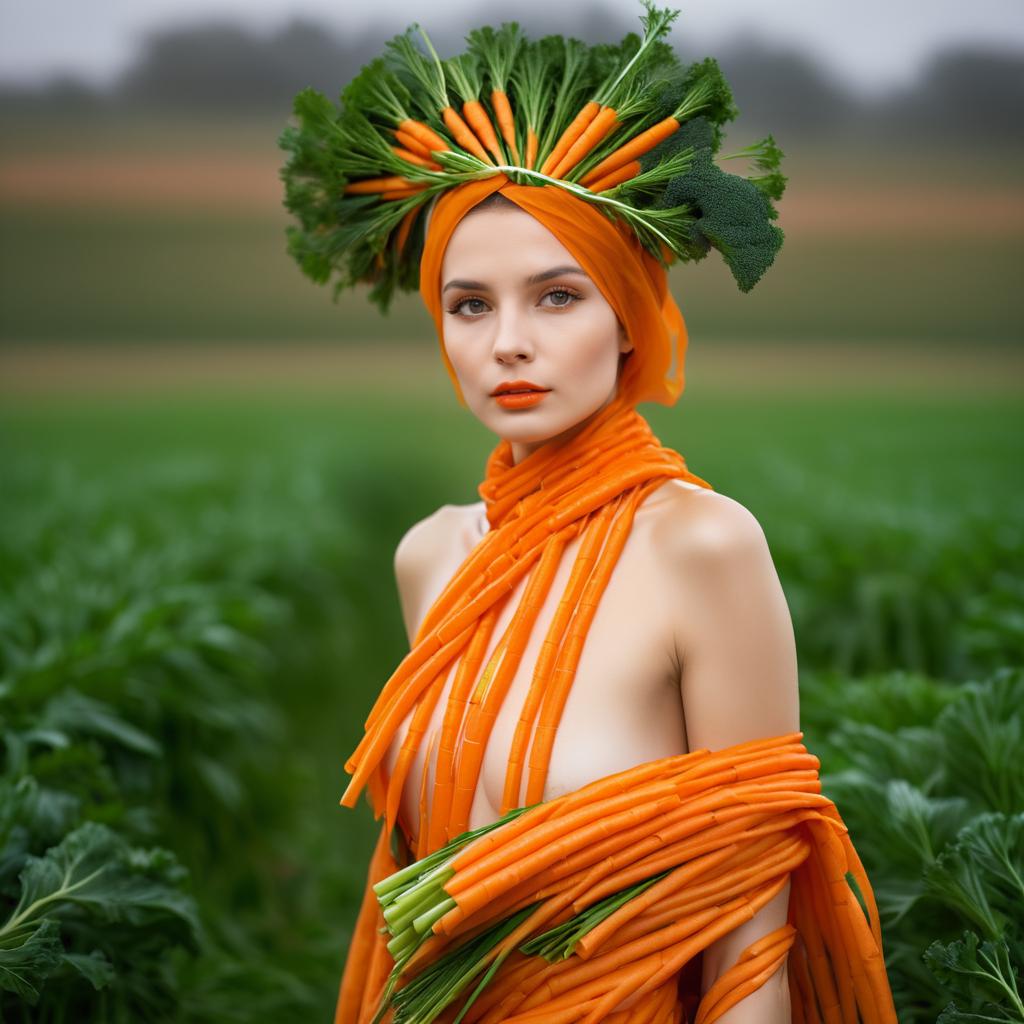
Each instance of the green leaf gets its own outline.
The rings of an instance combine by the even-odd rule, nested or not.
[[[950,1024],[987,1021],[1024,1021],[1024,1007],[1005,941],[979,943],[978,935],[965,930],[962,939],[945,944],[935,940],[924,953],[925,962],[933,972],[955,995],[954,1000],[943,1011],[938,1020]]]
[[[23,929],[0,938],[0,989],[12,991],[32,1005],[38,1002],[40,985],[59,964],[63,955],[57,921],[46,918],[32,929]]]
[[[949,762],[949,781],[959,791],[979,799],[987,810],[1012,813],[1024,807],[1024,716],[1020,713],[1024,703],[1024,668],[1004,668],[985,681],[965,684],[961,697],[942,712],[936,721],[936,727],[951,755]]]
[[[161,746],[147,734],[123,719],[107,704],[69,689],[51,699],[42,712],[37,730],[42,729],[60,730],[69,734],[91,735],[110,741],[135,752],[154,758],[161,755]]]
[[[114,980],[115,974],[113,966],[100,950],[93,950],[89,955],[65,953],[63,957],[64,962],[75,969],[90,982],[95,990],[106,987]]]
[[[969,843],[959,841],[946,848],[935,862],[927,866],[924,873],[926,887],[933,895],[952,908],[981,930],[986,937],[994,939],[1002,934],[1009,919],[998,907],[982,866],[974,861],[970,854]]]
[[[164,850],[133,850],[108,827],[87,821],[42,857],[29,857],[21,874],[22,890],[18,903],[8,922],[0,930],[0,939],[35,919],[77,907],[106,920],[122,920],[134,924],[148,924],[158,917],[165,926],[174,922],[183,941],[194,942],[201,931],[193,900],[179,890],[185,873],[171,853]]]
[[[1024,903],[1024,813],[1013,816],[991,814],[980,816],[961,829],[956,838],[925,871],[925,881],[929,891],[979,927],[988,938],[995,939],[1003,935],[1007,922],[1015,919]]]

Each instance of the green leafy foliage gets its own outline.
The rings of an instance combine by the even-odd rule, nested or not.
[[[339,611],[320,560],[348,535],[335,529],[320,495],[297,477],[286,483],[226,462],[169,459],[110,481],[64,466],[7,458],[5,512],[0,554],[0,1016],[13,1018],[21,1004],[32,1005],[32,1020],[113,1022],[181,1018],[197,1021],[252,1021],[250,994],[283,1015],[313,1010],[323,995],[280,964],[288,955],[286,902],[306,897],[292,880],[288,849],[296,834],[288,802],[301,787],[286,755],[280,709],[272,700],[297,614],[310,623]],[[321,934],[322,947],[301,953],[311,965],[338,954]],[[305,492],[309,507],[298,513]]]
[[[1019,1020],[1018,980],[1024,967],[1024,931],[1020,909],[1024,904],[1024,817],[1019,764],[1024,761],[1024,668],[1006,668],[985,679],[955,686],[904,673],[852,684],[837,677],[810,677],[804,699],[818,710],[808,717],[810,744],[833,770],[825,776],[825,790],[838,804],[872,882],[879,908],[887,964],[903,1022],[948,1021]],[[979,969],[975,954],[979,934],[983,942],[981,960],[992,977],[974,976]],[[828,693],[836,694],[838,704],[830,706]],[[953,941],[962,932],[971,939]]]
[[[201,930],[193,899],[181,889],[186,874],[170,851],[134,849],[108,827],[87,821],[41,857],[28,856],[20,876],[21,894],[8,920],[0,926],[0,986],[36,1005],[46,979],[64,963],[73,968],[98,990],[114,982],[114,960],[123,968],[128,966],[123,945],[134,929],[147,938],[160,933],[166,946],[181,945],[197,948]],[[61,940],[64,929],[72,946],[67,952]],[[104,926],[117,923],[117,929]]]
[[[937,976],[958,997],[944,1008],[937,1019],[937,1024],[969,1024],[994,1021],[1019,1021],[1024,1019],[1024,1005],[1019,984],[1018,971],[1012,965],[1007,944],[1001,940],[980,942],[974,932],[964,931],[962,939],[947,943],[934,942],[925,953],[925,961]],[[1024,960],[1023,951],[1018,947],[1016,959],[1018,965]]]

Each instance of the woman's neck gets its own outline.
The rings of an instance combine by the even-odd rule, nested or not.
[[[613,401],[616,396],[617,392],[613,392],[598,409],[566,430],[561,433],[539,441],[531,442],[510,442],[513,464],[517,465],[539,448],[549,443],[567,441],[578,434]]]

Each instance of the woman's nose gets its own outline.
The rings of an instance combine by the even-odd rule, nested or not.
[[[529,328],[526,317],[519,311],[506,307],[496,317],[496,331],[492,347],[495,358],[503,362],[508,362],[533,358],[534,347],[529,335]]]

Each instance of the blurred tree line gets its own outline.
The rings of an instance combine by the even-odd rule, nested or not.
[[[0,112],[40,114],[91,110],[174,110],[187,113],[288,115],[291,96],[309,84],[333,98],[367,61],[379,53],[383,43],[406,25],[383,21],[360,32],[341,34],[309,18],[297,17],[268,34],[260,34],[231,20],[219,19],[155,29],[143,36],[135,60],[108,88],[96,88],[73,76],[62,74],[37,87],[8,83],[0,87]],[[1012,144],[1024,98],[1024,51],[960,44],[934,53],[913,84],[873,99],[855,95],[814,55],[796,47],[781,47],[748,34],[714,47],[715,54],[734,89],[744,126],[753,132],[769,129],[788,140],[832,140],[845,137],[912,142],[938,139],[953,131],[958,141]],[[569,33],[589,43],[618,38],[637,27],[635,21],[597,3],[582,10],[506,16],[496,12],[484,20],[496,24],[514,17],[532,38],[551,32]],[[425,26],[443,57],[461,51],[466,24],[438,22]],[[697,60],[707,54],[677,29],[671,40],[682,60]]]

